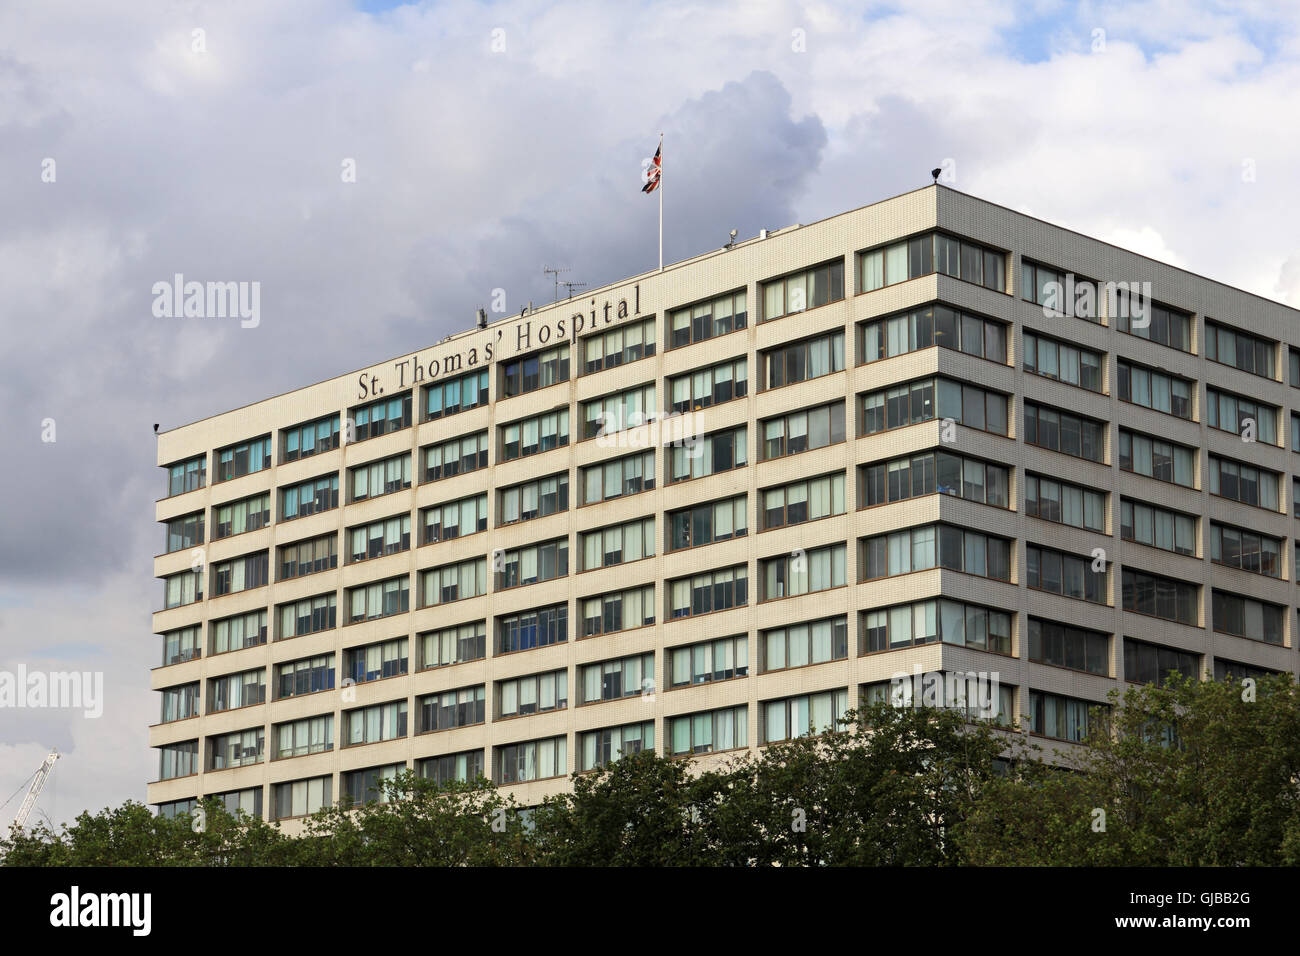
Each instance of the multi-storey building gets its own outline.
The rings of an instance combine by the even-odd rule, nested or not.
[[[163,717],[149,734],[161,764],[148,801],[171,813],[211,794],[275,820],[293,818],[346,795],[364,798],[379,778],[406,767],[439,779],[485,774],[530,805],[565,786],[567,774],[651,745],[666,755],[730,753],[819,728],[905,672],[990,674],[994,710],[1047,738],[1075,740],[1110,689],[1179,671],[1204,678],[1298,670],[1293,517],[1300,512],[1300,329],[1295,310],[937,185],[808,225],[788,227],[565,301],[486,324],[411,354],[160,434],[157,448],[169,492],[156,504],[167,547],[155,562],[165,606],[153,616],[164,657],[152,674]]]

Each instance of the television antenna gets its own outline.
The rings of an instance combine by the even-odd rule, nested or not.
[[[553,268],[544,266],[543,271],[545,275],[554,275],[555,292],[553,301],[558,301],[558,290],[560,283],[559,274],[571,271],[570,267],[557,267]]]
[[[568,292],[568,298],[572,298],[573,290],[583,288],[586,286],[585,282],[564,281],[564,282],[558,284],[565,285]]]

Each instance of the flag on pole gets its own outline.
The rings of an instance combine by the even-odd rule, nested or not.
[[[642,178],[643,182],[642,192],[647,194],[652,193],[660,185],[661,170],[661,158],[662,140],[653,158],[648,160],[643,160]]]

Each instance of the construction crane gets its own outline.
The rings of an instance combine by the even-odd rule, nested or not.
[[[24,825],[49,777],[55,763],[61,755],[56,751],[52,751],[47,757],[36,773],[26,796],[13,822],[12,827],[20,830]]]

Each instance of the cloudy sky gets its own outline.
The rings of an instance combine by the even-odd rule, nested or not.
[[[149,619],[162,600],[151,559],[164,546],[153,503],[164,491],[151,424],[168,428],[425,346],[473,323],[473,309],[504,288],[508,312],[552,294],[542,265],[564,264],[591,287],[643,271],[657,262],[657,205],[639,193],[640,164],[665,132],[665,257],[669,262],[769,228],[808,222],[926,184],[930,167],[945,163],[959,189],[1300,307],[1300,200],[1295,92],[1300,86],[1300,9],[1275,3],[916,0],[894,3],[377,2],[373,0],[4,0],[0,19],[0,671],[77,669],[105,674],[104,716],[89,720],[78,711],[0,709],[0,801],[22,786],[52,746],[65,753],[39,806],[56,821],[144,794],[158,767],[145,729],[160,716],[148,675],[161,653]],[[192,279],[260,281],[261,323],[154,318],[152,285],[179,272]],[[22,795],[0,810],[0,826],[10,820]]]

